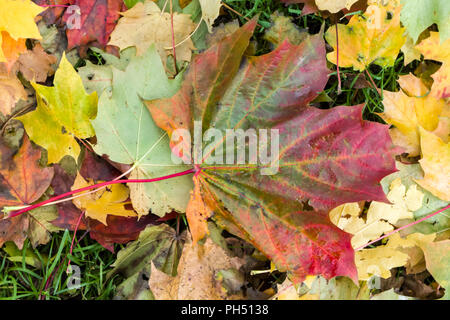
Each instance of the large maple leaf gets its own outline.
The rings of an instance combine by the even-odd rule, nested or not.
[[[342,203],[364,200],[387,201],[379,183],[384,176],[395,171],[392,145],[387,126],[362,120],[362,106],[338,107],[328,110],[320,110],[307,106],[326,85],[328,71],[326,67],[325,50],[322,34],[311,36],[297,46],[285,41],[274,51],[262,56],[241,59],[257,22],[253,20],[209,49],[194,57],[180,91],[172,98],[146,102],[148,107],[158,125],[171,135],[176,128],[188,128],[193,130],[193,121],[202,121],[203,130],[212,127],[220,130],[231,129],[279,129],[280,147],[278,160],[279,172],[273,175],[261,175],[260,170],[266,166],[260,164],[220,165],[208,164],[213,149],[226,148],[224,138],[204,156],[194,179],[195,187],[186,213],[195,241],[206,233],[206,220],[213,211],[215,220],[230,231],[251,242],[274,262],[280,270],[290,270],[295,281],[302,281],[307,274],[321,274],[327,278],[343,275],[356,279],[353,251],[350,244],[350,236],[333,225],[326,214],[328,210]]]

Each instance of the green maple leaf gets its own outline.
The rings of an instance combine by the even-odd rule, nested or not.
[[[55,74],[54,87],[47,87],[33,82],[32,84],[36,91],[37,104],[37,108],[33,111],[17,118],[24,124],[25,129],[33,142],[47,149],[48,153],[48,163],[57,163],[66,155],[71,155],[76,159],[80,152],[80,148],[74,137],[84,139],[96,135],[89,119],[95,118],[97,111],[97,92],[87,94],[84,88],[80,77],[64,55],[63,55],[58,69]]]
[[[141,56],[131,58],[125,70],[116,69],[117,61],[112,65],[80,68],[80,72],[90,77],[83,77],[86,87],[100,88],[104,90],[99,99],[98,116],[92,123],[97,136],[97,143],[94,147],[95,152],[101,155],[105,154],[112,160],[120,163],[129,164],[133,166],[130,176],[131,179],[145,179],[158,177],[182,171],[188,169],[182,165],[174,165],[172,161],[168,135],[155,124],[149,112],[143,103],[142,99],[149,100],[172,96],[180,87],[181,75],[173,80],[169,80],[166,75],[160,57],[153,45]],[[130,184],[131,198],[134,208],[140,216],[147,214],[150,210],[155,214],[161,216],[173,210],[185,212],[189,197],[189,192],[192,188],[192,180],[188,177],[177,178],[146,184]],[[95,85],[96,80],[103,80],[104,86]]]
[[[401,13],[401,21],[415,42],[417,41],[419,36],[423,31],[434,23],[437,23],[440,32],[441,43],[450,37],[450,1],[446,0],[402,0],[401,3],[403,5]]]
[[[446,289],[445,291],[446,293],[443,299],[448,300],[450,299],[450,273],[448,272],[450,264],[450,240],[444,240],[436,242],[428,243],[421,243],[419,244],[424,252],[426,264],[427,269],[439,284]]]

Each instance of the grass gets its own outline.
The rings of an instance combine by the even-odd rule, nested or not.
[[[26,241],[22,250],[18,250],[18,255],[14,255],[16,262],[10,261],[10,256],[4,249],[0,251],[0,299],[8,300],[23,299],[48,299],[57,300],[70,298],[75,299],[112,299],[115,292],[115,283],[120,282],[119,275],[107,282],[106,274],[110,269],[111,264],[115,261],[116,255],[103,248],[100,244],[79,232],[78,238],[83,237],[79,243],[74,246],[72,254],[70,254],[70,249],[73,233],[66,230],[65,232],[55,233],[48,244],[34,248]],[[72,265],[78,265],[81,269],[80,286],[74,290],[68,289],[67,283],[73,281],[66,272],[70,258]],[[122,246],[116,245],[117,251]]]
[[[66,230],[65,232],[55,233],[48,244],[33,248],[27,240],[22,250],[15,250],[14,261],[10,261],[11,257],[4,249],[0,249],[0,299],[50,299],[54,300],[69,299],[113,299],[116,287],[122,280],[119,275],[107,280],[106,275],[117,256],[110,252],[81,232],[76,235],[78,239],[82,238],[80,242],[75,245],[71,254],[70,249],[73,233]],[[364,118],[374,121],[382,121],[375,113],[384,111],[381,103],[383,90],[398,91],[398,86],[396,81],[399,75],[407,74],[415,69],[419,62],[415,62],[403,67],[403,56],[399,55],[393,67],[385,68],[371,66],[368,70],[375,83],[381,90],[381,95],[372,87],[358,89],[354,87],[359,72],[346,68],[341,68],[340,72],[343,83],[341,94],[337,92],[338,83],[334,65],[330,67],[330,77],[324,92],[330,98],[330,102],[320,104],[320,107],[329,108],[338,105],[351,105],[366,103]],[[224,0],[226,4],[239,14],[229,9],[224,9],[228,16],[218,18],[220,22],[238,18],[242,24],[259,13],[259,26],[256,31],[254,37],[257,43],[257,54],[263,54],[271,50],[271,46],[263,37],[265,29],[269,27],[271,14],[277,11],[293,18],[294,22],[301,28],[305,28],[311,33],[317,33],[325,22],[326,29],[330,24],[329,19],[325,20],[319,16],[315,15],[300,16],[302,5],[293,5],[287,6],[276,0],[256,0],[252,1],[238,0]],[[81,268],[81,280],[79,289],[67,289],[67,283],[71,280],[66,271],[69,259],[76,265]],[[121,249],[122,245],[115,245],[116,252]],[[369,81],[367,74],[361,75]]]

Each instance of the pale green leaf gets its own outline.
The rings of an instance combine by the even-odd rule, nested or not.
[[[124,72],[108,65],[112,73],[112,87],[103,92],[99,100],[98,115],[96,119],[92,121],[97,137],[97,143],[93,149],[100,155],[106,154],[111,160],[121,163],[134,165],[130,175],[130,179],[149,179],[187,170],[187,165],[176,165],[172,162],[168,135],[155,124],[149,112],[143,103],[142,99],[148,100],[169,97],[177,91],[180,85],[181,75],[173,80],[167,79],[161,60],[153,45],[141,56],[132,58]],[[141,217],[150,211],[155,214],[161,216],[173,210],[184,213],[189,199],[189,193],[192,188],[192,179],[188,175],[158,182],[130,184],[131,198],[134,208]]]

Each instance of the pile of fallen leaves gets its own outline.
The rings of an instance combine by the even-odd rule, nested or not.
[[[286,4],[305,3],[301,14],[316,14],[335,22],[313,35],[299,29],[290,18],[276,13],[264,37],[274,47],[270,53],[256,56],[252,35],[258,26],[257,17],[240,26],[236,20],[221,25],[213,22],[225,13],[220,0],[169,1],[129,0],[2,0],[0,16],[0,206],[3,211],[0,223],[0,247],[22,249],[26,238],[34,247],[47,243],[54,232],[88,230],[90,237],[112,252],[115,244],[124,244],[108,277],[121,273],[125,279],[117,288],[117,298],[134,299],[404,299],[408,296],[430,299],[450,298],[450,144],[450,67],[450,2],[446,0],[283,0]],[[197,165],[174,164],[172,154],[179,151],[172,138],[177,129],[194,130],[194,122],[201,121],[203,129],[278,129],[280,142],[277,174],[261,174],[264,164],[213,165],[216,150],[228,147],[223,140],[212,143]],[[424,62],[412,73],[398,77],[399,91],[391,92],[375,87],[382,98],[384,112],[378,115],[386,124],[363,120],[364,104],[323,108],[323,91],[336,68],[350,68],[360,72],[365,86],[376,86],[367,70],[370,66],[391,67],[401,53],[406,66],[416,59]],[[266,283],[270,274],[282,275],[281,281]]]

